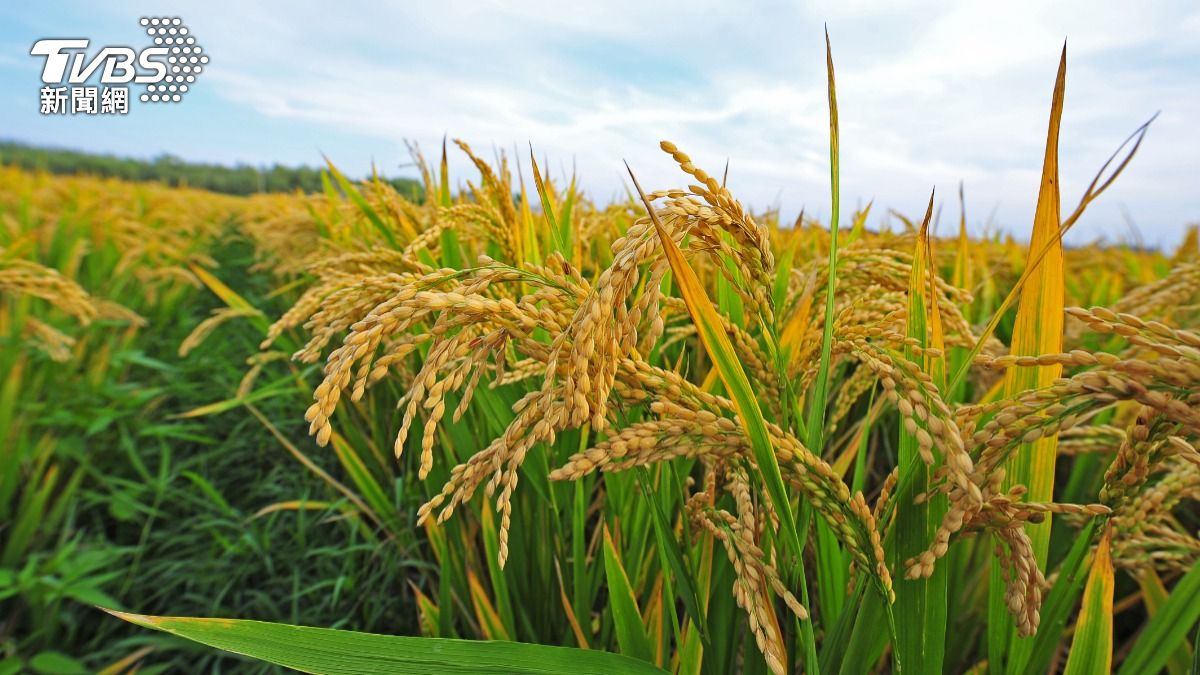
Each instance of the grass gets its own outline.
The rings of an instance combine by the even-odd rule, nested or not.
[[[1113,246],[1063,247],[1062,235],[1127,167],[1147,131],[1143,125],[1113,156],[1064,220],[1057,191],[1057,134],[1070,131],[1064,111],[1065,59],[1054,92],[1037,214],[1026,246],[1000,234],[969,238],[964,199],[959,234],[944,240],[933,231],[934,196],[920,220],[893,214],[868,226],[869,208],[839,227],[837,90],[828,50],[833,223],[780,223],[777,212],[754,213],[673,142],[660,145],[690,187],[646,192],[634,177],[627,201],[596,205],[576,184],[502,157],[488,164],[458,141],[479,175],[452,186],[444,147],[436,168],[414,153],[429,200],[413,201],[381,181],[350,182],[329,164],[323,195],[264,195],[249,199],[14,172],[2,211],[16,221],[0,271],[16,270],[2,306],[9,341],[0,418],[7,421],[22,479],[6,482],[11,557],[77,567],[87,590],[57,600],[21,585],[6,654],[26,665],[59,644],[91,649],[90,668],[114,662],[179,665],[178,645],[107,619],[81,630],[88,603],[135,612],[117,615],[139,625],[289,667],[324,672],[359,666],[419,670],[444,647],[455,651],[446,668],[576,658],[603,670],[764,673],[1185,671],[1194,660],[1200,437],[1200,252],[1194,230],[1174,255]],[[49,199],[56,189],[114,205],[180,201],[162,221],[186,227],[170,254],[97,242],[128,215],[101,211],[99,228]],[[427,641],[287,627],[280,622],[431,638]],[[66,366],[51,363],[44,325],[61,332]],[[99,321],[98,297],[137,313]],[[74,389],[48,387],[50,375],[69,373]],[[244,668],[209,654],[204,669]],[[52,280],[71,293],[38,294]],[[574,656],[539,644],[590,651]]]

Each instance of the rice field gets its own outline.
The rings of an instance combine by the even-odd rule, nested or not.
[[[1136,129],[1081,196],[1059,194],[1057,144],[1063,120],[1063,63],[1054,89],[1035,222],[972,237],[961,192],[939,191],[923,214],[840,211],[836,91],[829,61],[831,220],[754,211],[727,189],[721,167],[700,167],[674,142],[659,145],[683,187],[641,185],[632,166],[626,200],[599,204],[573,179],[542,171],[532,154],[485,160],[461,140],[415,159],[424,190],[406,195],[382,180],[350,181],[330,163],[321,193],[233,197],[183,188],[0,169],[0,430],[6,469],[0,476],[0,671],[139,673],[284,667],[308,672],[749,673],[1196,673],[1200,662],[1200,227],[1191,226],[1177,251],[1063,245],[1062,237],[1135,159],[1150,126]],[[932,228],[935,198],[957,215],[950,227]],[[451,177],[448,154],[468,156],[477,172]],[[226,566],[188,567],[206,556]]]

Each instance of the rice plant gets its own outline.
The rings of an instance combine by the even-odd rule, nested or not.
[[[377,630],[396,629],[395,616],[411,616],[412,597],[359,598],[357,585],[400,583],[421,565],[393,542],[382,550],[372,533],[345,520],[316,477],[295,469],[291,459],[258,451],[274,438],[249,415],[181,418],[179,414],[233,392],[244,375],[244,357],[258,342],[252,316],[221,325],[222,335],[177,356],[190,331],[223,302],[203,286],[215,270],[264,309],[275,313],[266,272],[252,273],[253,251],[234,226],[247,201],[183,188],[24,172],[0,167],[0,444],[5,470],[0,476],[0,672],[161,672],[165,670],[218,670],[236,659],[216,651],[200,654],[177,639],[144,636],[134,627],[95,619],[95,606],[196,614],[221,614]],[[287,418],[288,410],[260,400],[259,407],[276,418]]]
[[[230,620],[115,614],[134,623],[307,672],[796,672],[1183,673],[1194,666],[1200,587],[1197,503],[1200,498],[1200,261],[1195,228],[1175,255],[1110,246],[1065,247],[1062,238],[1129,165],[1150,128],[1148,121],[1121,144],[1068,213],[1059,195],[1058,140],[1064,122],[1065,49],[1053,90],[1036,213],[1025,245],[1001,236],[970,238],[963,201],[958,237],[936,237],[932,194],[920,219],[896,216],[869,230],[870,206],[840,222],[838,110],[832,54],[827,58],[832,220],[783,223],[776,212],[755,213],[673,142],[659,145],[687,187],[644,191],[632,167],[628,200],[604,205],[518,156],[486,161],[458,140],[479,176],[452,186],[445,145],[436,168],[414,147],[426,198],[413,200],[379,179],[354,184],[330,163],[322,195],[261,195],[236,205],[237,225],[291,307],[272,321],[221,279],[215,265],[185,259],[170,269],[210,289],[224,304],[181,343],[184,354],[239,321],[252,323],[263,339],[236,391],[187,417],[242,410],[327,486],[345,517],[380,545],[415,551],[431,568],[406,586],[359,591],[412,595],[421,638]],[[97,314],[87,295],[53,274],[24,262],[0,268],[0,286],[53,301],[82,323]],[[258,404],[284,399],[313,441],[291,438]],[[312,460],[317,451],[337,458],[332,470]],[[70,350],[67,339],[33,341]]]

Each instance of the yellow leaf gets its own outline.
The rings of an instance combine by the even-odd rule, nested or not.
[[[332,502],[323,501],[293,500],[274,503],[266,506],[258,510],[251,518],[253,520],[275,512],[291,510],[293,511],[308,510],[327,510],[333,506]]]
[[[1060,223],[1059,203],[1058,142],[1065,83],[1066,52],[1064,48],[1055,85],[1040,189],[1029,248],[1030,258],[1050,244],[1040,264],[1024,286],[1018,306],[1010,351],[1020,357],[1062,352],[1065,299],[1063,249],[1058,234]],[[1027,486],[1026,500],[1044,502],[1052,501],[1057,435],[1050,435],[1028,444],[1023,444],[1010,459],[1006,486],[1021,484]],[[1028,390],[1046,387],[1062,374],[1060,364],[1028,368],[1012,368],[1006,373],[1004,394],[1008,399]],[[1045,567],[1050,532],[1051,518],[1027,527],[1039,565]]]
[[[495,608],[481,582],[472,570],[468,570],[468,581],[472,604],[482,632],[488,640],[511,640]]]

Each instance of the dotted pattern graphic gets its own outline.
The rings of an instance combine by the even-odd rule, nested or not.
[[[209,62],[209,58],[179,17],[142,17],[139,22],[153,40],[154,45],[168,48],[167,63],[168,74],[159,83],[146,85],[146,91],[139,96],[140,101],[156,103],[179,103]]]

